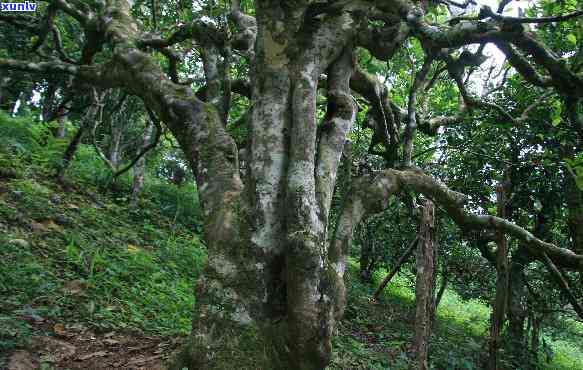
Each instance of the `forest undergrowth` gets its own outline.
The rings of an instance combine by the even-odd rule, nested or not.
[[[122,177],[113,186],[106,170],[89,145],[82,145],[68,174],[66,185],[58,184],[52,178],[53,168],[67,141],[54,139],[36,125],[29,125],[26,119],[10,119],[0,115],[0,368],[79,369],[121,368],[126,369],[159,369],[175,353],[190,332],[194,284],[205,262],[205,248],[199,238],[201,226],[194,185],[177,186],[159,179],[148,179],[141,202],[132,207],[127,196],[131,179]],[[349,303],[335,339],[331,369],[406,369],[409,365],[406,354],[414,328],[414,288],[411,277],[403,273],[395,278],[378,303],[369,301],[376,284],[362,284],[357,277],[358,264],[351,260],[347,279]],[[447,291],[439,308],[431,344],[431,364],[434,369],[477,369],[483,363],[486,344],[489,309],[483,302],[463,300],[452,291]],[[561,338],[544,337],[550,345],[547,357],[540,367],[551,369],[583,369],[582,325],[568,322]],[[373,281],[378,283],[385,271],[378,270]]]

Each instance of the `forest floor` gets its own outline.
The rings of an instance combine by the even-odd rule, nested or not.
[[[363,284],[358,278],[358,263],[352,259],[349,266],[348,293],[348,303],[344,318],[340,325],[338,335],[335,339],[332,369],[410,369],[410,364],[407,354],[411,344],[414,331],[415,312],[414,277],[406,272],[396,275],[381,296],[380,302],[371,302],[370,298],[387,271],[381,270],[376,272],[372,283]],[[479,300],[465,300],[453,291],[447,289],[438,308],[430,348],[430,365],[432,369],[480,369],[484,367],[488,350],[487,344],[490,310],[489,306]],[[563,326],[560,337],[552,337],[549,333],[544,335],[547,343],[546,358],[539,359],[538,369],[575,370],[583,369],[583,324],[570,321]],[[513,363],[502,354],[502,369],[523,369],[525,365]]]
[[[0,178],[0,368],[17,369],[157,369],[178,348],[188,332],[190,311],[193,304],[192,286],[204,259],[205,250],[195,234],[181,231],[164,215],[117,206],[116,201],[79,187],[65,191],[55,183],[27,177],[13,179]]]
[[[194,301],[192,287],[205,261],[206,251],[198,236],[200,226],[194,215],[179,207],[184,202],[194,202],[186,190],[165,185],[147,190],[139,207],[130,207],[124,188],[99,188],[95,171],[100,165],[97,158],[93,167],[72,167],[69,178],[71,182],[66,189],[54,182],[42,155],[37,158],[23,158],[0,150],[0,367],[12,370],[37,369],[159,369],[178,349],[187,337],[190,327],[190,316]],[[411,279],[405,274],[396,276],[378,304],[370,301],[375,284],[363,284],[356,278],[357,264],[351,261],[347,280],[349,304],[334,341],[332,369],[404,369],[409,366],[406,354],[413,332],[414,299]],[[483,361],[489,310],[483,302],[463,300],[448,289],[438,310],[435,333],[432,338],[431,357],[432,369],[477,369]],[[552,369],[583,369],[583,328],[567,326],[561,340],[547,338],[553,350],[551,360],[542,367]],[[83,147],[79,155],[90,155],[91,150]],[[374,277],[377,282],[385,271],[379,271]]]
[[[106,186],[111,180],[89,146],[82,145],[68,173],[68,185],[64,187],[53,181],[55,159],[63,152],[66,141],[39,147],[31,140],[27,122],[12,120],[4,123],[0,116],[0,369],[158,369],[178,349],[189,333],[194,300],[193,286],[206,259],[206,249],[197,236],[200,231],[197,212],[180,204],[188,204],[196,209],[196,194],[192,185],[180,187],[164,182],[150,182],[138,207],[131,207],[127,196],[131,178],[121,179],[116,187]],[[6,134],[7,129],[11,133],[22,133],[19,137]]]

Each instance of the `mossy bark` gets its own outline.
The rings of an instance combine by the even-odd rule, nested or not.
[[[430,200],[426,200],[423,208],[419,234],[419,241],[417,244],[416,267],[417,272],[416,277],[415,294],[416,298],[415,335],[412,345],[412,352],[414,356],[415,369],[422,370],[429,369],[428,361],[429,343],[432,330],[433,318],[435,311],[435,291],[437,254],[435,208],[434,204]]]
[[[522,364],[523,359],[528,355],[524,328],[527,315],[526,298],[527,294],[526,287],[524,280],[524,271],[530,260],[520,249],[512,255],[509,273],[508,300],[508,328],[505,334],[505,339],[510,349],[511,356],[516,362],[516,364]]]

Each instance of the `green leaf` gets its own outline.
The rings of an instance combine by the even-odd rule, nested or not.
[[[561,117],[559,116],[554,116],[552,119],[551,123],[553,127],[557,127],[561,122]]]
[[[566,37],[566,39],[570,44],[575,45],[577,44],[577,37],[573,34],[568,34]]]

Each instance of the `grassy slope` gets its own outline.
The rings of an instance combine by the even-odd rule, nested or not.
[[[376,286],[384,276],[385,271],[378,271],[375,275],[375,281],[372,285],[363,284],[357,279],[358,264],[353,260],[349,266],[348,292],[349,302],[345,317],[340,326],[339,335],[335,340],[335,351],[332,369],[407,369],[409,364],[405,353],[411,341],[414,328],[414,292],[407,277],[396,275],[385,292],[379,304],[368,301]],[[430,364],[434,369],[478,369],[485,359],[483,355],[487,353],[487,332],[490,312],[488,306],[478,301],[464,301],[453,291],[447,290],[438,309],[435,330],[431,343]],[[541,364],[539,368],[548,369],[567,370],[583,369],[583,343],[576,339],[583,337],[583,325],[571,322],[572,340],[565,339],[552,341],[548,338],[554,353],[551,362]],[[517,367],[507,363],[505,368],[516,369]]]
[[[40,335],[63,339],[81,325],[92,328],[98,340],[113,342],[108,332],[125,332],[131,329],[135,339],[141,341],[155,335],[162,340],[188,334],[190,324],[190,313],[193,302],[192,286],[205,259],[205,251],[197,236],[196,214],[183,204],[196,206],[192,190],[161,183],[149,184],[142,207],[131,210],[123,192],[100,194],[96,185],[103,181],[104,170],[89,148],[82,147],[70,175],[74,189],[66,191],[49,179],[51,150],[26,141],[29,135],[1,132],[7,120],[0,116],[0,366],[13,349],[32,347],[31,340]],[[348,283],[349,305],[334,342],[333,369],[405,369],[408,365],[405,352],[412,335],[414,306],[412,290],[405,278],[396,277],[380,304],[369,303],[374,286],[361,284],[355,277],[356,265],[351,263]],[[441,369],[475,369],[485,348],[484,340],[489,311],[481,302],[463,302],[456,294],[447,291],[439,308],[435,335],[432,339],[432,366]],[[582,347],[564,340],[554,342],[556,357],[546,368],[563,369],[583,369]],[[572,324],[569,329],[581,337],[583,329]],[[78,368],[89,367],[85,363],[77,361]],[[93,352],[106,347],[86,348]],[[118,351],[126,351],[128,345],[119,347]],[[65,368],[69,366],[58,363],[54,367]],[[63,148],[57,143],[50,143],[52,147]],[[19,126],[9,121],[10,128]],[[48,364],[56,362],[45,357]]]
[[[198,228],[192,218],[181,217],[179,210],[167,210],[168,204],[192,200],[186,195],[183,200],[177,197],[195,190],[178,188],[172,185],[150,184],[141,207],[132,210],[122,193],[100,194],[95,184],[101,166],[94,157],[92,167],[79,161],[71,169],[71,189],[65,190],[50,179],[49,163],[45,160],[49,153],[30,153],[12,144],[21,144],[27,150],[31,143],[11,143],[4,140],[0,145],[0,271],[0,368],[11,350],[29,345],[30,339],[38,335],[66,336],[66,331],[80,324],[102,333],[111,330],[132,331],[138,335],[155,335],[171,337],[189,334],[190,314],[194,303],[192,286],[205,260],[205,250],[194,231]],[[83,147],[79,156],[92,157],[90,148]],[[160,186],[166,196],[174,199],[161,199]]]

